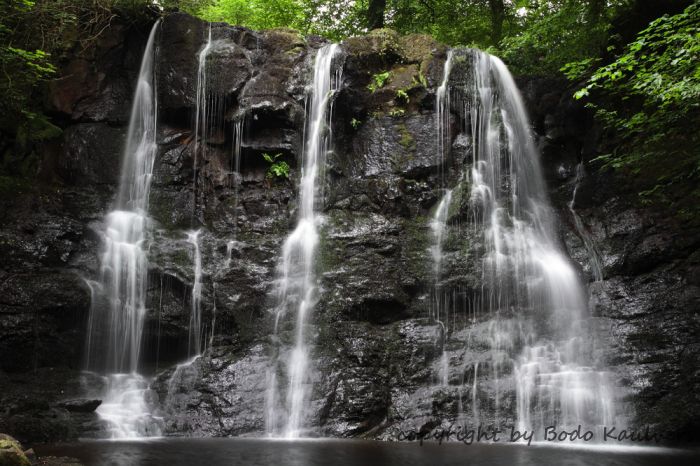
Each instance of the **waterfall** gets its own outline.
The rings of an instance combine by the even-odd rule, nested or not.
[[[472,410],[475,423],[492,422],[499,426],[503,400],[510,385],[502,380],[506,377],[514,377],[517,425],[520,430],[542,430],[543,426],[556,424],[558,428],[573,428],[580,424],[590,428],[613,423],[617,414],[615,386],[596,358],[593,338],[587,326],[588,311],[585,293],[577,273],[561,246],[556,229],[556,218],[549,202],[543,177],[521,96],[507,68],[500,59],[476,50],[453,50],[448,55],[442,82],[436,93],[438,155],[443,162],[451,137],[449,130],[451,106],[460,110],[465,132],[471,135],[471,151],[468,175],[458,188],[469,193],[471,218],[474,223],[474,232],[483,239],[473,248],[481,274],[481,287],[473,303],[487,319],[485,340],[489,349],[481,377],[490,377],[492,419],[487,419],[477,396],[477,372],[481,361],[473,362]],[[445,215],[452,191],[447,190],[431,221],[433,236],[432,257],[436,296],[443,259],[441,245],[445,231]],[[443,385],[446,377],[444,354],[441,359]]]
[[[101,278],[99,287],[91,286],[93,297],[88,340],[88,369],[96,369],[107,372],[108,388],[102,404],[97,411],[102,418],[108,421],[112,429],[112,436],[121,438],[160,435],[159,421],[150,415],[148,380],[138,373],[146,309],[146,295],[148,266],[147,241],[149,193],[156,150],[157,96],[154,71],[156,31],[160,22],[156,22],[151,31],[142,60],[130,118],[119,189],[114,209],[106,215],[101,262]],[[106,301],[106,306],[98,306],[98,288]],[[106,340],[106,347],[97,344]]]
[[[214,139],[222,138],[225,124],[224,117],[226,102],[226,97],[216,91],[214,77],[209,74],[209,60],[213,53],[220,52],[222,40],[214,40],[212,36],[212,26],[210,22],[206,42],[198,54],[198,62],[196,84],[196,94],[194,124],[193,173],[193,222],[195,218],[201,193],[198,187],[199,166],[207,154],[210,142]]]
[[[433,262],[433,275],[434,279],[433,294],[433,308],[431,317],[441,328],[441,336],[442,349],[440,367],[440,378],[442,386],[447,386],[449,365],[445,349],[447,338],[449,321],[448,308],[448,299],[444,294],[440,282],[443,253],[442,247],[445,233],[448,213],[452,197],[452,190],[447,190],[438,205],[430,224],[433,236],[432,254]]]
[[[240,171],[242,145],[243,137],[244,119],[240,118],[233,123],[233,141],[231,167],[231,187],[233,191],[233,203],[232,207],[233,217],[232,221],[233,225],[233,238],[226,243],[226,257],[223,272],[229,269],[231,264],[233,249],[241,244],[237,241],[239,193],[242,180],[242,175]]]
[[[299,189],[299,205],[297,226],[284,241],[279,269],[275,330],[277,334],[280,319],[287,313],[296,311],[295,343],[287,359],[285,369],[289,380],[285,399],[283,405],[278,399],[278,374],[279,356],[268,375],[267,414],[267,430],[270,435],[282,435],[287,438],[298,438],[303,432],[305,410],[310,390],[309,357],[310,349],[305,330],[309,315],[313,310],[317,297],[317,289],[315,273],[315,254],[320,239],[317,229],[320,219],[316,210],[320,185],[323,181],[325,157],[331,143],[330,125],[332,112],[331,104],[333,95],[340,85],[341,69],[333,69],[333,61],[339,49],[337,44],[323,46],[316,54],[310,100],[308,121]]]
[[[575,209],[575,200],[579,185],[584,175],[584,168],[582,162],[577,165],[575,184],[573,191],[571,200],[568,205],[569,210],[573,218],[576,231],[581,239],[588,254],[591,272],[595,281],[599,282],[603,280],[602,264],[601,255],[594,243],[590,235],[585,228],[581,218]]]
[[[201,342],[202,338],[202,326],[201,305],[202,283],[201,285],[202,269],[202,264],[201,253],[199,243],[199,235],[201,230],[187,233],[187,242],[193,245],[194,266],[193,271],[194,278],[191,295],[191,311],[188,336],[188,356],[193,356],[200,355],[203,350]]]
[[[441,385],[447,386],[449,373],[449,363],[446,351],[446,346],[448,330],[447,326],[449,322],[448,307],[449,301],[444,294],[440,284],[443,255],[442,246],[446,229],[447,217],[452,197],[452,190],[447,189],[443,195],[430,222],[430,226],[432,233],[431,255],[433,260],[433,283],[430,318],[440,326],[440,341],[442,349],[439,368]],[[440,187],[445,188],[444,167],[451,141],[450,126],[450,105],[449,78],[453,60],[453,53],[451,49],[447,55],[443,71],[443,79],[436,92],[435,108],[436,116],[437,151],[440,174]]]
[[[441,83],[436,92],[436,118],[437,148],[438,160],[440,168],[440,181],[442,186],[444,186],[444,164],[448,149],[451,143],[450,124],[450,104],[449,79],[453,63],[453,51],[449,50],[447,55],[443,71],[443,78]]]
[[[555,217],[549,203],[545,185],[521,96],[508,70],[501,60],[482,52],[473,52],[473,74],[471,100],[466,103],[474,146],[471,172],[473,217],[483,224],[485,246],[481,260],[488,311],[497,315],[515,309],[516,326],[494,324],[492,332],[495,348],[513,351],[523,347],[515,363],[517,414],[519,429],[541,429],[543,423],[556,424],[560,429],[582,425],[592,427],[611,423],[614,410],[613,389],[606,373],[595,369],[593,350],[585,324],[587,306],[582,285],[575,270],[559,244],[555,228]],[[498,416],[498,392],[496,398],[496,416]],[[499,374],[495,374],[497,387]]]
[[[212,47],[212,28],[210,23],[208,31],[208,38],[203,49],[199,52],[196,91],[195,126],[194,141],[193,178],[193,219],[196,212],[197,204],[197,188],[198,158],[202,147],[206,147],[206,143],[210,124],[209,119],[210,105],[207,90],[207,68],[206,63],[207,57]]]

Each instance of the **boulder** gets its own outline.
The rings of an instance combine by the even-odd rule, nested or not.
[[[5,434],[0,434],[0,465],[5,466],[31,466],[31,463],[23,451],[21,444],[17,440],[10,436]]]

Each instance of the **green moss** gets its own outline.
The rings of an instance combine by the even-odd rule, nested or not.
[[[2,438],[0,441],[0,464],[3,466],[31,466],[31,463],[24,453],[19,442],[9,438]]]
[[[438,42],[432,36],[421,34],[411,34],[400,38],[399,45],[401,51],[401,55],[405,63],[413,63],[419,65],[420,74],[417,80],[423,87],[427,88],[428,86],[425,76],[428,72],[431,62],[436,60],[435,56],[442,56],[447,50],[447,46]]]
[[[394,51],[399,49],[399,34],[394,30],[386,28],[372,30],[367,36],[373,41],[375,49],[385,52]]]
[[[400,143],[404,149],[411,151],[415,151],[415,141],[411,133],[404,124],[400,124],[398,127],[400,134]]]
[[[404,254],[405,264],[411,274],[421,277],[425,276],[429,271],[429,257],[426,252],[430,246],[430,234],[428,226],[429,222],[427,217],[420,215],[405,220],[403,229],[404,235]]]
[[[329,238],[327,234],[327,229],[333,225],[332,215],[328,215],[328,224],[320,231],[320,238],[318,251],[317,272],[321,273],[335,270],[341,266],[343,262],[343,250],[342,243]]]
[[[290,28],[273,28],[264,32],[268,38],[268,42],[271,43],[274,48],[283,50],[287,53],[294,53],[305,48],[306,44],[304,36],[297,30]]]
[[[399,48],[399,34],[390,29],[378,29],[372,31],[368,34],[349,38],[343,43],[350,54],[363,58],[373,55],[383,57],[392,54],[398,54]]]

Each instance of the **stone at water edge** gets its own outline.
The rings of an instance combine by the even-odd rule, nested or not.
[[[69,457],[61,457],[47,456],[45,457],[41,457],[37,464],[44,466],[84,466],[78,459]]]
[[[72,412],[89,413],[93,412],[102,404],[102,400],[96,399],[84,399],[77,399],[65,400],[58,403],[58,406]]]
[[[0,434],[0,466],[31,466],[31,463],[24,453],[21,445],[17,440],[10,436],[5,434]]]

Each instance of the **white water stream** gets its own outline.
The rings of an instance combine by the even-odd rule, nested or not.
[[[286,361],[276,361],[268,377],[267,412],[267,430],[269,435],[296,438],[303,434],[305,413],[311,388],[309,360],[311,346],[305,329],[317,299],[317,286],[315,272],[315,256],[319,241],[318,227],[320,220],[317,209],[320,188],[323,178],[326,154],[331,145],[330,128],[333,92],[340,86],[340,71],[333,68],[334,59],[339,49],[335,43],[323,47],[318,51],[315,60],[310,102],[308,125],[299,189],[299,212],[297,225],[284,242],[280,264],[277,295],[276,324],[288,313],[295,313],[296,318],[294,346],[289,353]],[[286,396],[282,396],[277,371],[281,362],[288,379]]]

